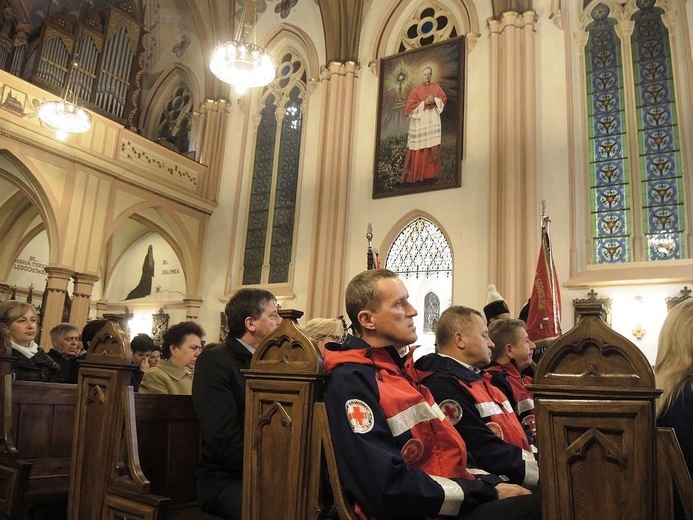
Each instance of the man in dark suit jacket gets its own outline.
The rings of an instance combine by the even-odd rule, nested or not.
[[[50,330],[50,334],[52,346],[48,354],[60,367],[60,371],[56,376],[56,382],[65,383],[77,383],[78,366],[76,358],[80,337],[79,329],[76,326],[69,323],[62,323],[57,325]]]
[[[225,308],[229,331],[225,343],[204,350],[197,359],[193,380],[192,396],[202,436],[202,448],[200,464],[198,470],[198,500],[203,511],[230,519],[241,520],[243,464],[244,417],[245,409],[245,379],[240,370],[248,368],[253,354],[264,338],[277,329],[282,320],[277,311],[276,297],[270,292],[258,289],[241,289],[231,297]]]

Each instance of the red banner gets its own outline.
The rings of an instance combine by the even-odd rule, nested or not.
[[[559,285],[553,259],[548,226],[549,218],[543,215],[542,220],[542,242],[537,265],[530,303],[526,329],[531,340],[536,341],[541,339],[557,337],[561,334],[560,322],[561,318],[561,306]]]

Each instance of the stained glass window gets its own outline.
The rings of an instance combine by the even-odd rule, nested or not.
[[[173,145],[178,152],[183,153],[188,152],[189,147],[190,133],[192,129],[192,116],[193,106],[192,95],[188,86],[181,82],[172,92],[170,98],[162,110],[156,132],[156,140],[164,140]]]
[[[303,103],[305,99],[307,77],[303,61],[297,52],[290,50],[283,55],[277,70],[277,78],[265,89],[260,103],[247,229],[245,244],[242,284],[247,285],[285,283],[289,281],[293,255],[296,202],[303,123]]]
[[[641,195],[643,202],[643,227],[647,243],[647,260],[679,258],[685,255],[684,223],[685,219],[683,200],[682,165],[673,78],[669,33],[662,21],[663,9],[653,7],[656,0],[641,0],[637,3],[640,10],[633,15],[635,27],[631,38],[635,81],[639,162],[641,173]]]
[[[455,19],[453,14],[448,7],[439,2],[433,1],[425,4],[418,8],[404,25],[401,35],[399,52],[422,47],[429,44],[457,37],[459,33],[458,29],[455,24]]]
[[[628,157],[620,42],[615,31],[615,21],[609,18],[609,8],[601,3],[592,10],[593,21],[588,27],[589,38],[585,52],[585,59],[588,79],[587,84],[589,131],[589,139],[591,155],[591,188],[592,226],[595,257],[597,263],[615,263],[629,261],[631,257],[631,236]]]
[[[630,19],[633,29],[625,43],[623,33],[618,26],[626,10],[615,15],[607,4],[599,4],[590,10],[590,22],[586,27],[588,37],[585,49],[585,64],[587,85],[588,135],[590,158],[590,205],[594,263],[611,264],[633,261],[674,259],[686,257],[684,238],[685,222],[681,158],[674,83],[668,31],[662,22],[663,10],[654,6],[655,0],[631,0],[628,6],[614,8],[623,9],[637,7]],[[630,135],[636,135],[637,150],[629,150]],[[637,236],[646,245],[638,250],[633,246]],[[631,61],[632,68],[623,66],[625,60]]]
[[[386,266],[403,278],[417,278],[452,277],[452,256],[448,241],[440,229],[434,223],[420,216],[405,227],[395,240],[387,255]]]

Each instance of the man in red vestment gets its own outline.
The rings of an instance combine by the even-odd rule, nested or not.
[[[407,99],[405,114],[410,118],[408,136],[408,150],[405,156],[403,170],[401,178],[401,183],[413,183],[439,177],[440,161],[441,123],[440,117],[448,97],[437,83],[431,82],[432,76],[432,68],[427,66],[422,69],[422,83],[411,91]]]

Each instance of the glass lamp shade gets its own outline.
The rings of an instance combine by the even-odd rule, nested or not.
[[[40,120],[53,129],[69,133],[80,133],[88,131],[92,126],[90,114],[82,108],[64,100],[44,102],[39,108],[38,113]]]
[[[210,62],[210,70],[221,80],[234,86],[238,92],[242,92],[249,88],[259,87],[267,85],[275,78],[276,68],[272,58],[260,47],[251,43],[239,42],[234,40],[221,44],[214,50]]]

